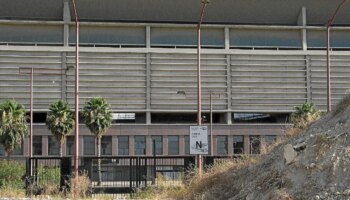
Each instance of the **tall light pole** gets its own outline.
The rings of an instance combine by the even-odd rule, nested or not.
[[[66,73],[61,71],[65,70],[66,69],[47,68],[37,67],[35,72],[34,69],[34,67],[19,67],[19,74],[28,75],[30,76],[30,86],[29,84],[30,90],[30,104],[29,108],[30,118],[30,123],[29,142],[29,157],[31,158],[33,155],[33,92],[34,94],[33,88],[34,74],[37,75],[47,75],[45,76],[52,75],[61,75]],[[60,71],[57,73],[55,73],[51,71]]]
[[[75,0],[72,0],[73,8],[74,12],[75,26],[75,36],[76,40],[75,49],[75,65],[76,63],[75,70],[75,146],[74,165],[74,171],[75,177],[78,177],[78,173],[79,145],[79,28],[77,12],[76,7]]]
[[[200,30],[201,24],[203,20],[205,8],[206,8],[207,4],[209,4],[209,0],[202,0],[202,6],[199,21],[197,27],[197,125],[200,126],[201,124],[201,80],[200,65],[200,61],[201,39],[201,34]],[[199,175],[203,174],[202,173],[202,157],[199,153],[199,155],[197,155],[197,166]]]
[[[32,152],[33,144],[33,77],[34,71],[33,67],[31,67],[30,76],[30,130],[29,147],[29,157],[31,158],[33,154]]]
[[[339,12],[342,7],[348,0],[343,0],[338,6],[333,14],[326,24],[326,32],[327,30],[326,37],[326,42],[327,48],[326,46],[327,56],[327,112],[330,112],[331,110],[331,89],[330,70],[330,29],[332,24],[335,19],[336,16]]]
[[[210,145],[211,145],[210,152],[211,156],[214,156],[213,151],[213,119],[212,104],[212,92],[210,89],[209,93],[210,105],[210,140],[211,138]]]

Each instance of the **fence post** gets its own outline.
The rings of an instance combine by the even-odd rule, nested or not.
[[[130,156],[129,161],[129,168],[130,172],[129,177],[129,185],[130,183],[129,187],[132,188],[133,184],[132,186],[133,176],[134,178],[133,173],[134,175],[133,171],[134,169],[133,164],[133,160]]]
[[[32,185],[33,184],[32,169],[31,158],[27,158],[26,161],[26,175],[25,182],[26,190],[26,194],[27,196],[31,196],[32,194],[32,188],[33,190]]]
[[[185,182],[190,178],[189,175],[191,171],[191,170],[195,169],[195,156],[186,156],[188,157],[184,157],[184,180]]]
[[[87,175],[90,179],[92,181],[93,179],[92,174],[93,174],[92,170],[93,172],[92,162],[92,158],[88,157],[81,157],[81,163],[82,169],[84,173],[87,173]]]
[[[204,159],[204,168],[207,168],[213,165],[214,163],[214,157],[212,156],[205,156]]]
[[[60,180],[60,190],[67,189],[65,188],[69,189],[69,178],[71,174],[71,158],[69,157],[63,157],[61,158],[60,167],[60,175],[61,173]]]
[[[157,141],[153,140],[153,174],[152,181],[152,185],[155,185],[156,183],[156,142]]]
[[[185,171],[192,169],[195,165],[195,157],[193,156],[188,156],[190,157],[185,157],[184,160],[184,167]]]

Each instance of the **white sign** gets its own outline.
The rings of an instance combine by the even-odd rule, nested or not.
[[[207,126],[190,126],[190,154],[208,154],[208,139]]]

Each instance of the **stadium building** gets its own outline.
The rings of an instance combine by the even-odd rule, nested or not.
[[[201,62],[203,123],[209,126],[210,116],[209,94],[212,93],[213,129],[213,151],[215,155],[252,154],[259,153],[265,144],[273,142],[285,134],[289,116],[297,106],[305,102],[312,102],[322,110],[326,110],[326,24],[340,1],[322,0],[296,0],[292,1],[270,0],[212,0],[205,11],[202,27],[202,51]],[[189,126],[196,124],[197,100],[196,57],[197,53],[196,26],[200,15],[201,1],[196,0],[77,0],[77,8],[80,25],[79,39],[80,53],[80,109],[84,106],[85,101],[92,97],[105,97],[114,111],[113,125],[102,139],[102,155],[152,155],[152,140],[156,140],[156,152],[161,155],[189,155]],[[34,124],[33,151],[36,156],[58,155],[58,144],[45,125],[46,113],[50,104],[60,99],[67,100],[74,109],[75,85],[75,41],[73,8],[69,0],[0,0],[0,102],[12,97],[29,108],[30,86],[30,75],[21,73],[19,68],[33,68]],[[349,35],[350,5],[345,4],[337,17],[331,30],[331,97],[333,106],[350,90],[350,42]],[[96,155],[95,139],[86,127],[80,124],[80,155]],[[67,155],[74,155],[74,137],[68,136],[63,152]],[[14,154],[28,156],[28,138]],[[59,73],[47,75],[42,68],[48,68]],[[2,147],[0,155],[6,156]]]

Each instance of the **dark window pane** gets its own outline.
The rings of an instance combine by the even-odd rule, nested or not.
[[[95,136],[84,136],[84,155],[95,155]]]
[[[145,155],[146,153],[146,137],[144,136],[135,136],[134,139],[135,145],[134,143],[135,147],[135,155]]]
[[[101,141],[101,155],[112,155],[112,136],[102,136]]]
[[[228,152],[227,147],[227,136],[217,136],[217,154],[220,155],[227,155]]]
[[[5,151],[3,145],[0,144],[0,156],[4,156],[5,155]]]
[[[171,155],[178,155],[179,153],[179,136],[168,136],[168,154]]]
[[[59,143],[55,137],[53,136],[49,136],[48,139],[48,155],[59,155]]]
[[[74,142],[74,137],[72,136],[70,136],[66,138],[66,155],[74,155],[75,151]]]
[[[118,139],[118,155],[129,155],[129,137],[127,136],[119,136]]]
[[[159,155],[163,154],[163,145],[162,136],[152,136],[152,154],[154,154],[153,143],[155,140],[155,144],[156,154]]]
[[[33,155],[42,155],[42,136],[33,136]]]
[[[233,136],[233,153],[236,154],[243,154],[244,152],[244,137],[242,136]]]
[[[250,136],[250,153],[253,154],[260,154],[260,147],[261,145],[260,140],[260,136]]]
[[[186,155],[190,155],[190,138],[187,134],[185,137],[185,153]]]

